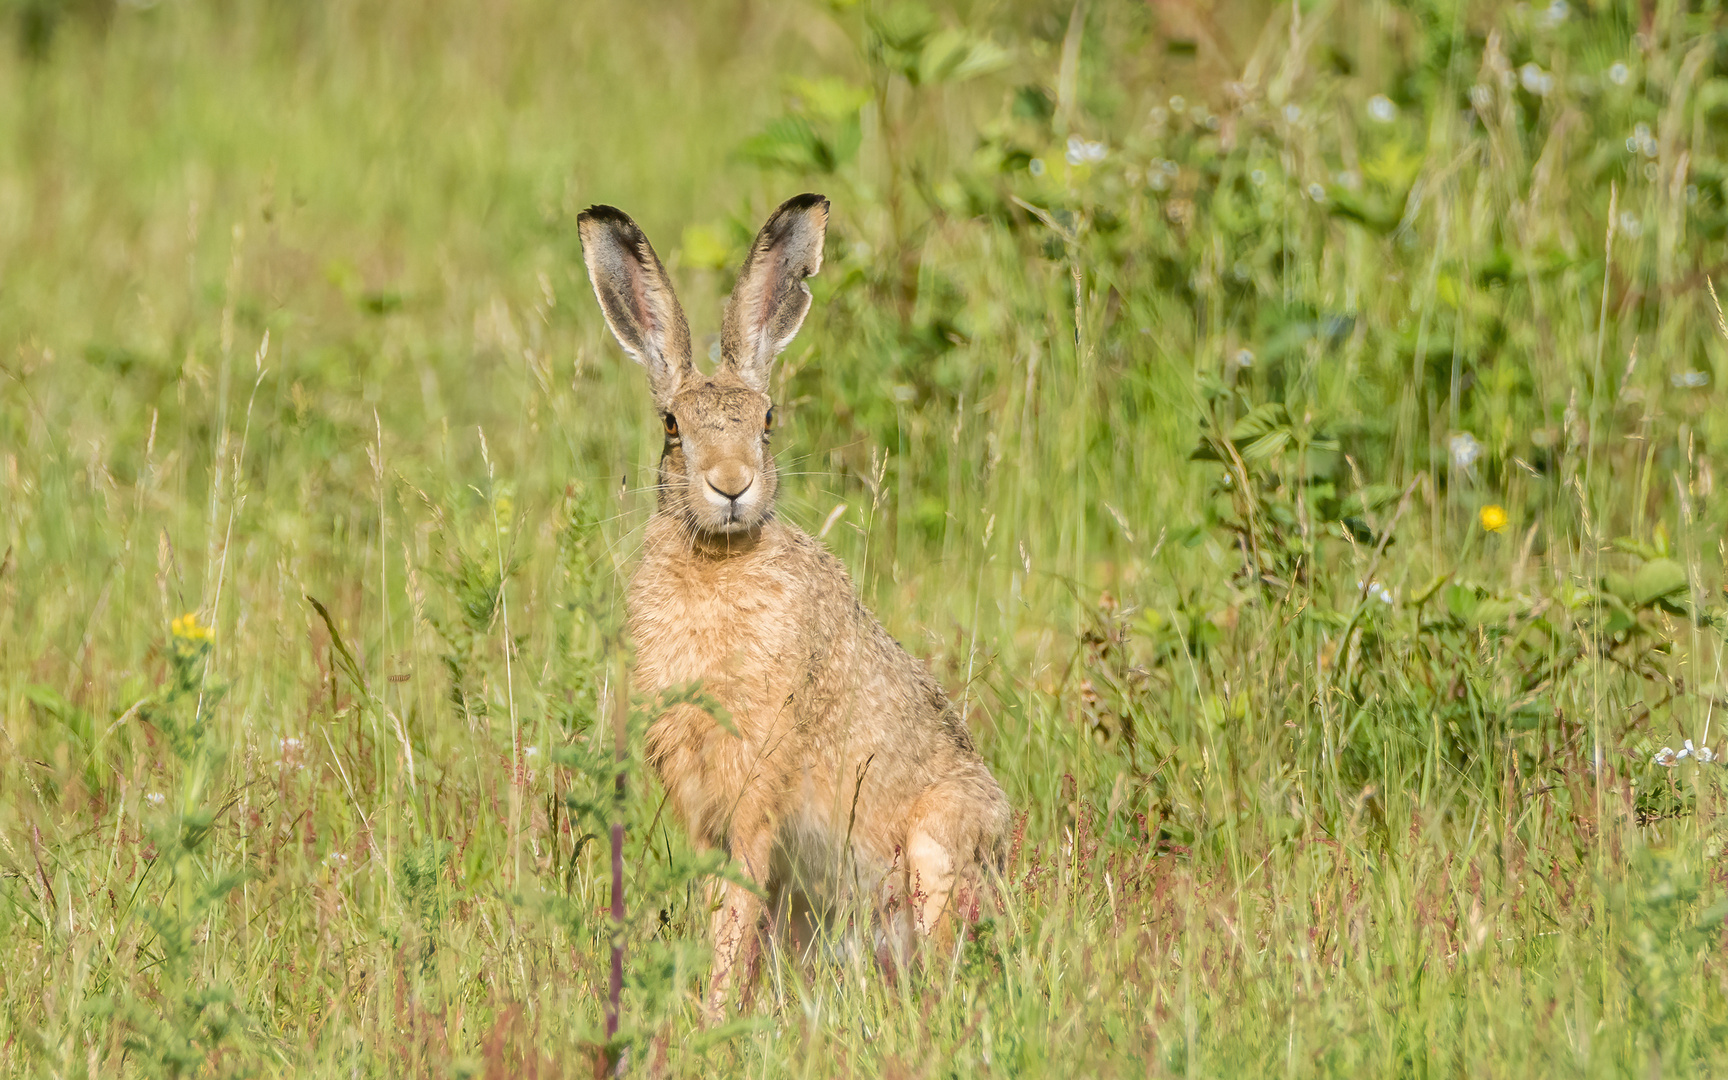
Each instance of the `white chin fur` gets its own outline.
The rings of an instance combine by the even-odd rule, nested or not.
[[[743,534],[748,532],[761,523],[753,518],[728,521],[700,521],[699,526],[703,532],[713,535],[724,535],[728,536]]]
[[[755,491],[748,492],[744,498],[734,502],[704,486],[702,505],[692,507],[692,515],[704,531],[719,534],[733,534],[747,531],[759,524],[761,520]]]
[[[730,535],[747,532],[761,524],[763,516],[757,512],[755,505],[738,505],[735,512],[723,507],[694,507],[691,516],[698,528],[709,534]]]

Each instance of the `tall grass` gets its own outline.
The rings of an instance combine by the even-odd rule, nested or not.
[[[609,946],[627,944],[621,1042],[631,1072],[778,1075],[1596,1075],[1705,1073],[1728,1065],[1721,773],[1724,639],[1723,318],[1712,289],[1728,251],[1728,31],[1717,5],[1003,3],[489,4],[14,4],[0,102],[0,1069],[24,1075],[579,1075],[602,1059]],[[581,268],[574,215],[593,201],[626,207],[668,258],[705,350],[743,247],[769,208],[801,189],[828,193],[836,211],[811,318],[777,374],[786,514],[839,553],[886,624],[943,678],[1021,816],[999,901],[953,955],[893,980],[860,959],[771,958],[749,1007],[718,1028],[699,1027],[712,854],[693,851],[643,771],[614,805],[610,732],[621,611],[659,446],[641,377],[606,337]],[[611,923],[606,831],[625,818],[628,917]]]

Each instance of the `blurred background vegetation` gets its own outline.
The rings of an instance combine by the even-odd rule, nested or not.
[[[22,1075],[588,1075],[598,1053],[607,946],[621,932],[630,950],[623,1037],[633,1071],[773,1075],[1656,1075],[1722,1069],[1728,1044],[1718,709],[1724,707],[1724,319],[1714,293],[1728,256],[1728,23],[1716,2],[1256,0],[623,3],[0,0],[0,850],[0,1068]],[[888,627],[943,678],[1021,815],[1001,903],[951,962],[886,981],[862,958],[775,958],[735,1023],[698,1030],[710,857],[691,851],[643,773],[615,808],[603,724],[621,588],[648,512],[659,436],[640,375],[606,336],[582,270],[574,216],[596,201],[634,214],[668,262],[705,353],[734,269],[766,212],[799,190],[827,193],[835,210],[812,316],[776,374],[786,514],[839,553]],[[609,924],[603,830],[616,812],[629,824],[630,918]]]

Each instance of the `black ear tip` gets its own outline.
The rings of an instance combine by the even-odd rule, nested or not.
[[[595,204],[578,214],[578,220],[593,220],[615,222],[627,222],[631,220],[624,212],[615,207],[604,204]]]
[[[593,224],[607,227],[618,233],[634,238],[641,235],[641,230],[627,214],[615,207],[603,204],[595,204],[578,214],[578,229]]]
[[[803,193],[788,200],[781,206],[781,212],[805,212],[819,208],[825,215],[831,205],[825,195],[814,193]]]

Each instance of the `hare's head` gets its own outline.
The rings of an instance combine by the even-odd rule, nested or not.
[[[820,195],[804,194],[787,201],[767,220],[746,258],[724,314],[719,365],[712,375],[702,375],[693,364],[689,328],[666,272],[645,236],[627,215],[610,206],[595,206],[579,215],[579,231],[589,274],[607,323],[623,348],[644,367],[667,435],[659,473],[662,507],[681,515],[696,533],[727,535],[749,532],[772,514],[778,480],[768,443],[774,420],[768,379],[773,361],[798,331],[812,300],[804,279],[820,269],[829,203]]]

